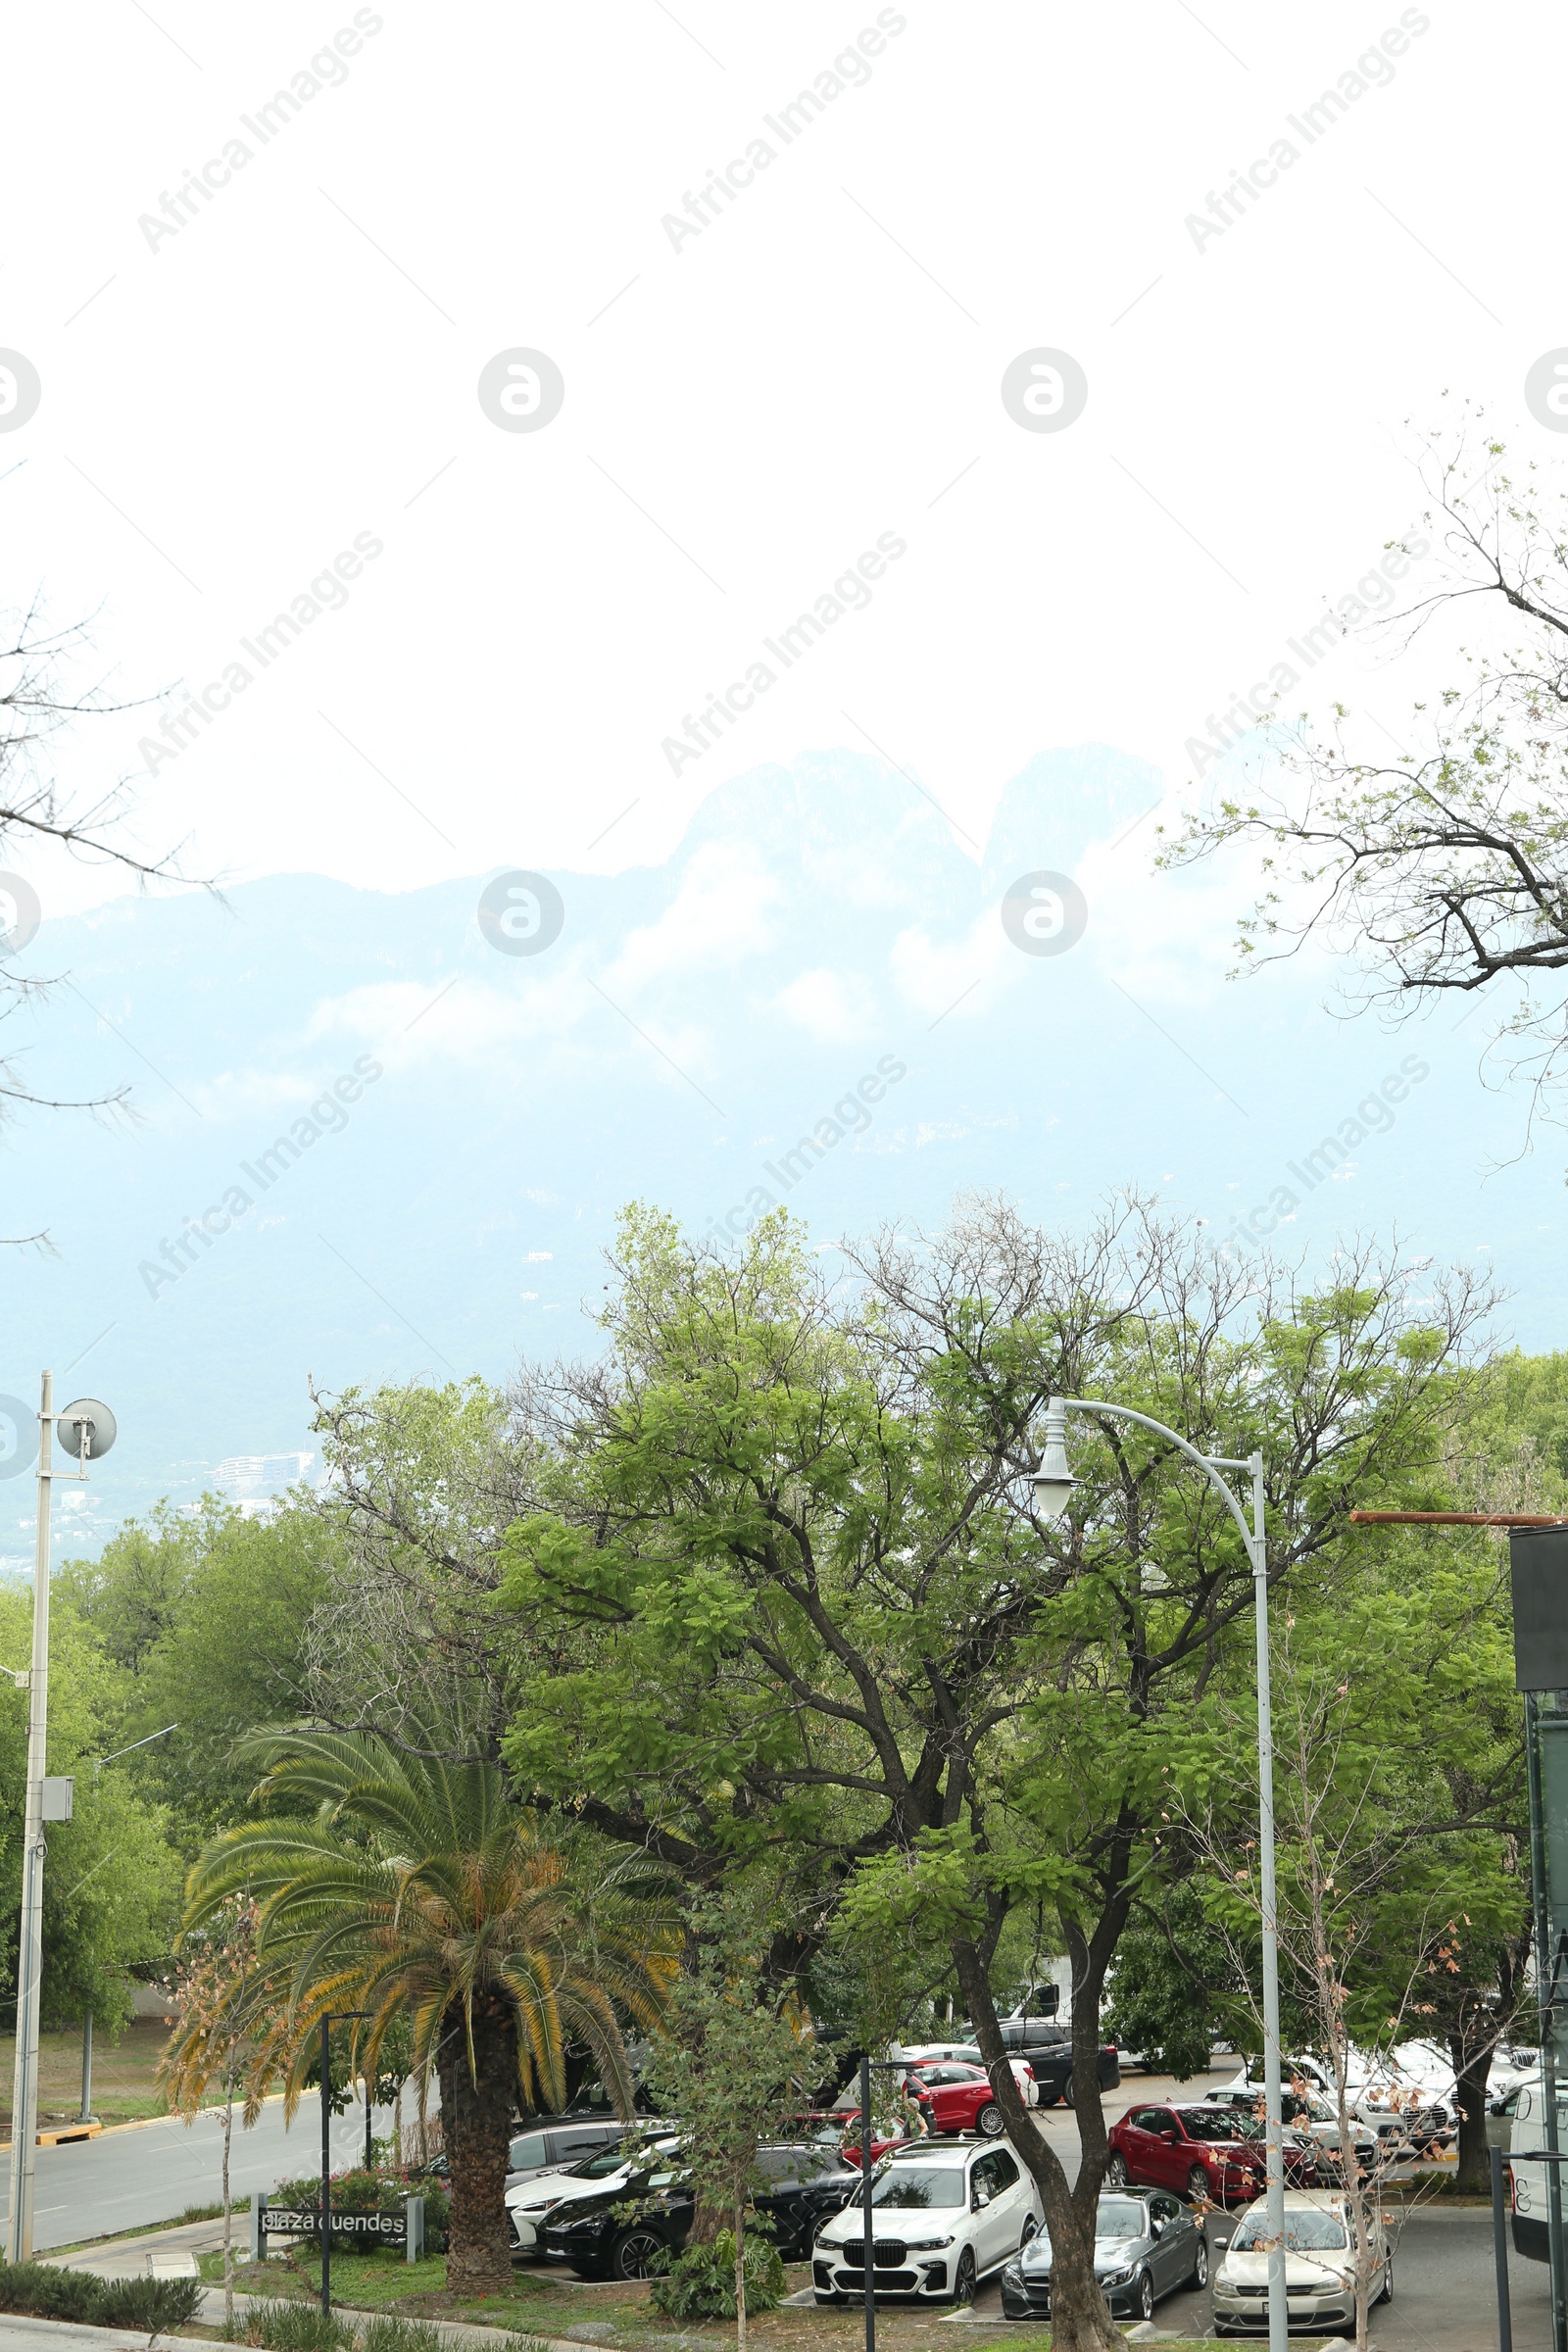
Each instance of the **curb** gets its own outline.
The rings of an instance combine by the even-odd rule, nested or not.
[[[174,2111],[117,2124],[98,2127],[96,2131],[74,2131],[69,2127],[63,2128],[63,2135],[39,2134],[35,2145],[56,2145],[57,2136],[63,2136],[64,2144],[74,2144],[78,2140],[85,2142],[176,2123],[187,2129],[204,2116],[222,2114],[222,2105],[199,2108],[188,2121]],[[267,2095],[260,2104],[265,2106],[279,2102],[287,2095],[280,2092]],[[12,2145],[11,2138],[0,2140],[0,2153],[10,2152]]]
[[[547,2352],[594,2352],[582,2339],[556,2339],[534,2335],[532,2330],[510,2323],[505,2327],[435,2318],[419,2324],[434,2326],[445,2342],[466,2347],[491,2345],[508,2333],[528,2335]],[[199,2317],[208,2322],[222,2320],[223,2291],[220,2285],[207,2287]],[[334,2312],[347,2320],[367,2323],[381,2315],[355,2307],[333,2303]],[[134,2340],[146,2352],[144,2337],[127,2338],[112,2331],[83,2329],[78,2332],[118,2344]],[[237,2292],[234,2299],[236,2316],[271,2299]]]

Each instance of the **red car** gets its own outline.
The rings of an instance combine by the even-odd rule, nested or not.
[[[1193,2202],[1222,2205],[1261,2197],[1266,2185],[1265,2152],[1261,2140],[1238,2132],[1238,2118],[1210,2105],[1134,2106],[1109,2131],[1105,2185],[1143,2184],[1171,2189]]]
[[[976,2131],[988,2136],[1001,2136],[1005,2123],[984,2069],[956,2061],[926,2065],[908,2078],[908,2088],[919,2101],[933,2131],[944,2133]]]

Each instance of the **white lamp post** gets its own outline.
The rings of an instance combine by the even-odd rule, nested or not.
[[[55,1478],[86,1480],[88,1458],[101,1458],[115,1442],[116,1422],[110,1408],[94,1398],[80,1399],[57,1415],[52,1408],[52,1373],[44,1371],[41,1381],[38,1492],[31,1665],[25,1679],[29,1701],[16,2040],[7,2257],[12,2263],[31,2258],[38,2070],[44,1822],[72,1818],[73,1783],[68,1779],[46,1780],[51,1492]],[[78,1472],[51,1468],[53,1433],[58,1423],[63,1450],[82,1463]]]
[[[1256,1656],[1267,2179],[1269,2352],[1287,2352],[1288,2330],[1281,2102],[1281,2065],[1276,1907],[1274,1808],[1262,1455],[1255,1451],[1245,1460],[1205,1456],[1175,1431],[1148,1415],[1118,1404],[1053,1396],[1047,1405],[1044,1451],[1032,1479],[1038,1516],[1054,1521],[1066,1510],[1074,1486],[1064,1446],[1068,1411],[1110,1416],[1138,1423],[1161,1437],[1202,1469],[1229,1508],[1243,1536],[1252,1570]],[[1250,1471],[1251,1479],[1251,1525],[1222,1471]]]

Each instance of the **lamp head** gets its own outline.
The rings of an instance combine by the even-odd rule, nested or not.
[[[1076,1483],[1068,1467],[1065,1448],[1066,1407],[1061,1397],[1053,1396],[1046,1410],[1044,1444],[1041,1461],[1031,1476],[1036,1515],[1045,1520],[1054,1522],[1065,1513]]]

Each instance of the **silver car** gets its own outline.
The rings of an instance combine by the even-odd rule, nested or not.
[[[1166,2190],[1121,2191],[1103,2193],[1098,2203],[1094,2259],[1096,2278],[1113,2314],[1149,2320],[1161,2296],[1185,2287],[1202,2288],[1208,2279],[1208,2253],[1203,2229],[1192,2209]],[[1052,2247],[1043,2228],[1002,2272],[1001,2290],[1004,2316],[1011,2320],[1045,2319],[1050,2317]]]

